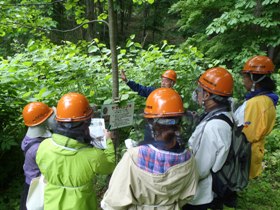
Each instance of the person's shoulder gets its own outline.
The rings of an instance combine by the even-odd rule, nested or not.
[[[136,155],[138,155],[139,150],[143,147],[146,147],[144,146],[136,146],[138,147],[134,147],[127,149],[127,150],[125,154],[133,156]]]
[[[248,100],[247,99],[247,104],[258,103],[263,103],[265,101],[270,100],[269,96],[265,95],[258,95],[254,97],[253,97]]]
[[[36,146],[38,151],[39,149],[43,150],[41,149],[45,150],[49,150],[52,143],[52,139],[51,138],[47,138],[43,140]]]
[[[229,124],[225,119],[221,118],[214,118],[210,120],[209,120],[205,126],[205,130],[210,132],[214,132],[212,131],[217,129],[220,130],[229,130],[231,128],[231,124],[230,126]],[[228,117],[231,122],[232,122],[232,118],[230,114],[224,116]]]
[[[246,104],[246,109],[247,111],[249,107],[255,108],[258,107],[261,109],[265,108],[263,107],[268,107],[273,106],[273,102],[269,96],[263,95],[259,95],[261,96],[256,96],[248,100]]]

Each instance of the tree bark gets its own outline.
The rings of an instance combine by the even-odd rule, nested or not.
[[[109,22],[109,34],[110,44],[112,63],[112,76],[113,80],[112,95],[113,102],[118,101],[119,97],[119,92],[118,73],[118,64],[116,47],[116,43],[115,24],[115,17],[114,13],[113,0],[108,0],[108,4]]]
[[[148,13],[149,13],[147,5],[145,4],[144,10],[144,14],[143,16],[144,20],[143,25],[143,31],[142,44],[141,42],[142,48],[145,44],[145,41],[148,35],[147,34],[147,25]]]
[[[89,20],[95,20],[96,18],[95,19],[94,8],[94,1],[90,0],[85,0],[86,10],[86,18]],[[89,24],[87,29],[86,32],[86,40],[90,41],[91,40],[93,39],[94,35],[94,24],[96,23],[92,23],[90,24]]]
[[[123,0],[119,0],[120,10],[121,10],[120,13],[120,18],[118,18],[119,20],[120,30],[119,28],[120,36],[121,41],[123,41],[124,33],[124,22],[125,12],[125,8]]]

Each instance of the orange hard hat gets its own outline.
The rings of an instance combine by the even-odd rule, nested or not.
[[[53,109],[49,107],[45,104],[41,102],[31,102],[25,106],[22,113],[25,125],[28,126],[35,126],[40,124],[46,120],[47,120],[49,116],[53,113]]]
[[[222,96],[231,96],[233,91],[233,79],[231,74],[225,69],[221,67],[217,67],[209,69],[201,75],[198,81],[199,84],[202,88],[211,93]]]
[[[83,121],[88,119],[91,118],[92,113],[93,111],[86,97],[83,95],[79,93],[70,92],[62,96],[62,97],[58,102],[57,107],[57,111],[56,120],[60,122],[74,122]]]
[[[181,98],[179,94],[174,90],[170,88],[159,88],[155,90],[148,96],[148,97],[146,101],[146,106],[144,110],[144,117],[147,118],[154,118],[171,117],[182,116],[184,113],[183,103]]]
[[[273,73],[274,69],[274,65],[272,61],[269,57],[265,56],[255,56],[251,58],[245,63],[245,64],[243,68],[242,73],[262,74],[268,74]]]
[[[162,78],[163,77],[170,79],[175,82],[176,82],[177,78],[177,75],[175,71],[173,70],[167,70],[162,74]]]

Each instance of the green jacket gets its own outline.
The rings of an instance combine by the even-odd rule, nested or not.
[[[88,146],[73,139],[57,134],[53,134],[51,138],[44,140],[40,145],[37,152],[36,161],[42,174],[44,175],[47,182],[44,196],[44,210],[51,210],[57,209],[62,210],[86,210],[88,209],[93,210],[97,209],[97,203],[94,182],[95,174],[109,174],[113,172],[115,165],[115,159],[114,148],[111,140],[108,141],[108,149],[103,150]]]

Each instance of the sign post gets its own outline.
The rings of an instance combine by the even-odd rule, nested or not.
[[[133,125],[134,106],[134,102],[128,102],[125,106],[121,106],[121,107],[117,104],[108,104],[102,105],[101,110],[101,117],[104,118],[106,124],[109,124],[110,129],[113,130],[119,128],[125,127]]]

